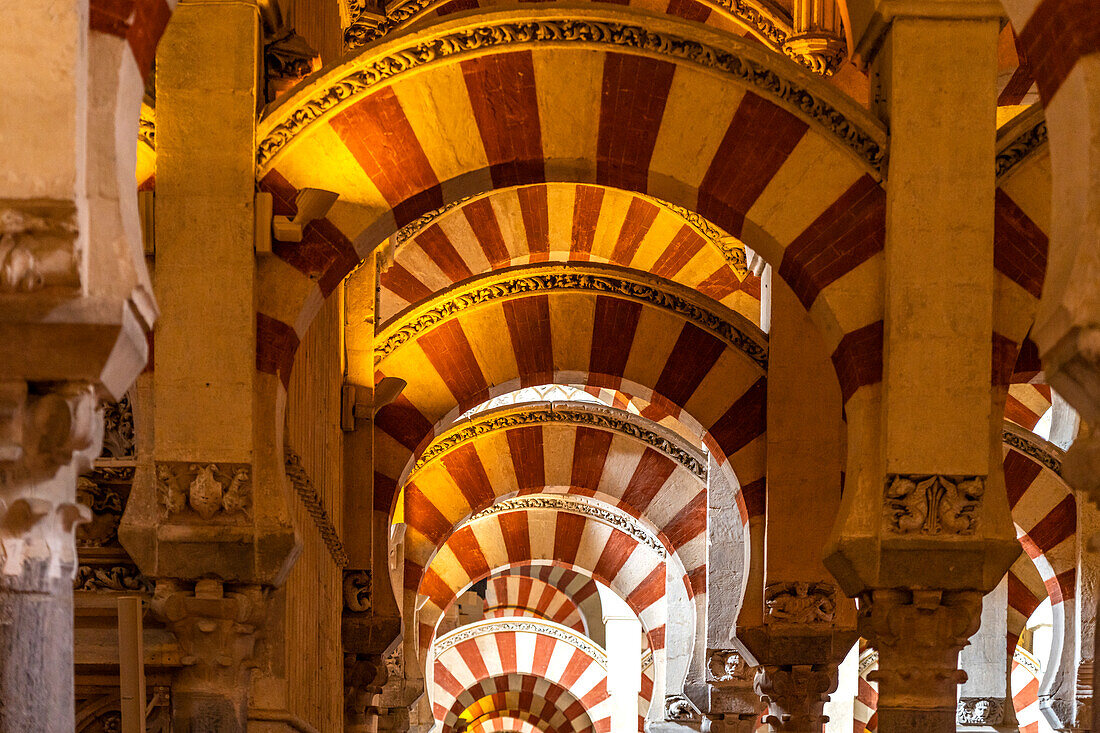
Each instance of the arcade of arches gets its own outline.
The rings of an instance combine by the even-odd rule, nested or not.
[[[688,733],[1093,730],[1100,513],[1100,2],[1077,0],[0,0],[0,500],[0,732]]]

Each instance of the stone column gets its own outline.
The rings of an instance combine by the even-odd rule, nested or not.
[[[860,597],[860,632],[879,651],[879,730],[883,733],[914,730],[955,733],[957,685],[966,678],[958,669],[958,652],[980,625],[981,595],[994,589],[1020,552],[1004,489],[1001,436],[1004,390],[991,379],[994,292],[993,239],[996,45],[1002,10],[998,2],[881,1],[876,7],[882,19],[859,44],[862,49],[880,49],[873,62],[891,132],[884,261],[883,381],[880,388],[863,388],[847,403],[849,460],[843,506],[825,562],[848,594]]]
[[[985,596],[982,602],[980,630],[961,651],[959,667],[967,670],[968,679],[959,688],[956,721],[960,731],[971,733],[1015,733],[1019,728],[1013,707],[1010,680],[1013,649],[1008,649],[1005,643],[1008,624],[1008,580],[1007,575],[992,592]]]
[[[158,580],[152,605],[155,612],[165,621],[180,642],[182,668],[172,685],[172,722],[174,730],[189,733],[244,733],[247,716],[248,677],[258,631],[264,622],[266,613],[265,593],[258,585],[228,588],[219,580],[205,579],[192,584]]]
[[[90,386],[77,384],[41,390],[21,382],[0,382],[0,613],[0,730],[60,733],[73,728],[73,637],[72,578],[76,568],[75,525],[90,518],[89,510],[75,500],[76,475],[90,469],[102,440],[102,415]]]
[[[604,600],[610,600],[619,608],[605,608],[604,620],[606,633],[607,671],[607,685],[610,705],[611,733],[638,733],[638,703],[641,681],[641,638],[642,630],[640,622],[627,605],[616,597]]]

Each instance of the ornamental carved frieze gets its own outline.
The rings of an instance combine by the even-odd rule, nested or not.
[[[995,160],[995,172],[998,179],[1007,174],[1034,154],[1044,149],[1048,141],[1048,132],[1045,118],[1025,130],[997,152]]]
[[[133,409],[128,395],[124,395],[118,402],[107,402],[104,406],[104,432],[101,458],[110,459],[124,459],[133,457],[135,449],[135,434]]]
[[[547,18],[527,21],[506,20],[476,27],[457,30],[413,42],[382,56],[365,55],[350,71],[301,101],[261,135],[257,149],[257,165],[263,169],[303,131],[339,107],[371,91],[375,86],[425,65],[492,49],[548,41],[558,46],[578,44],[587,49],[600,45],[612,52],[639,51],[704,68],[732,78],[799,111],[831,133],[874,171],[884,172],[886,160],[885,136],[880,129],[871,133],[831,103],[752,57],[639,25],[614,21]]]
[[[957,725],[976,725],[995,726],[1005,722],[1005,702],[1004,698],[988,697],[961,697],[957,704],[956,721]]]
[[[344,571],[342,585],[344,609],[352,613],[369,613],[372,608],[372,599],[371,572],[367,570]]]
[[[96,480],[96,473],[92,477],[82,476],[77,479],[76,492],[77,501],[88,507],[91,513],[91,519],[77,528],[75,536],[77,547],[83,549],[116,544],[118,527],[122,516],[129,487],[125,484],[121,485],[103,480]],[[132,477],[132,468],[127,473]]]
[[[80,564],[77,569],[73,582],[73,591],[122,592],[132,592],[153,593],[153,583],[140,572],[136,566],[128,564],[122,565],[92,565]]]
[[[728,687],[740,685],[748,681],[751,671],[741,653],[735,650],[721,649],[709,651],[707,659],[706,681],[716,687]]]
[[[251,465],[244,463],[220,463],[156,462],[156,481],[163,517],[176,521],[190,519],[236,521],[249,518],[252,498]]]
[[[836,608],[836,587],[828,583],[812,582],[778,582],[768,584],[765,590],[766,622],[770,624],[805,625],[825,625],[834,623]]]
[[[1002,439],[1004,444],[1041,464],[1060,476],[1062,475],[1062,452],[1058,447],[1044,441],[1029,430],[1006,422],[1002,430]]]
[[[767,371],[768,353],[767,345],[759,336],[755,338],[717,314],[667,290],[602,272],[548,271],[541,273],[524,275],[467,290],[412,314],[410,319],[386,333],[374,350],[375,364],[379,363],[403,345],[457,314],[498,300],[544,292],[576,291],[610,295],[637,301],[677,315],[722,339],[730,347],[743,353],[763,371]]]
[[[645,427],[626,417],[627,413],[611,408],[571,408],[555,404],[552,408],[546,407],[507,412],[464,424],[458,429],[442,436],[431,444],[421,455],[412,469],[413,474],[432,461],[471,440],[496,431],[531,425],[553,423],[587,426],[610,430],[641,441],[689,470],[698,478],[705,481],[707,473],[706,465],[700,458],[668,437]]]
[[[0,200],[0,293],[26,293],[46,290],[75,296],[81,293],[81,253],[78,247],[78,230],[76,209],[72,202],[56,200]]]
[[[606,654],[596,645],[589,642],[587,638],[566,627],[536,620],[513,617],[491,619],[467,625],[436,640],[432,646],[433,656],[438,657],[447,650],[464,641],[488,634],[496,634],[505,632],[532,633],[543,635],[568,643],[596,661],[601,666],[606,668],[607,662]]]
[[[985,477],[979,476],[894,474],[887,477],[884,499],[884,519],[887,530],[897,534],[953,535],[971,535],[978,525],[978,510],[985,491]]]
[[[667,557],[668,551],[662,542],[651,532],[631,516],[602,504],[576,497],[543,494],[525,496],[502,500],[470,516],[467,523],[505,512],[537,510],[544,509],[581,515],[599,521],[623,532],[647,547],[662,558]]]

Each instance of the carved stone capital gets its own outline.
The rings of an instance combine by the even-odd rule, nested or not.
[[[388,678],[388,666],[382,656],[373,654],[344,653],[344,664],[345,720],[347,726],[362,726],[368,724],[371,711],[371,703],[375,695],[380,694]]]
[[[958,654],[979,627],[983,595],[977,591],[951,591],[929,590],[909,591],[891,590],[872,590],[860,597],[858,623],[860,633],[879,653],[879,668],[868,676],[880,684],[879,693],[880,706],[920,709],[955,708],[956,686],[966,681],[967,675],[958,668]]]
[[[789,37],[782,47],[784,54],[805,66],[815,73],[827,76],[832,75],[843,63],[846,57],[847,45],[845,39],[837,33],[821,32],[809,32]]]
[[[267,593],[261,586],[250,585],[228,590],[219,580],[203,579],[191,585],[178,581],[158,580],[151,607],[175,635],[182,649],[181,662],[185,669],[179,677],[183,688],[232,695],[233,691],[246,689],[247,674],[254,665],[252,659],[255,643],[265,620]]]
[[[75,535],[76,526],[92,518],[88,506],[76,502],[75,474],[88,470],[99,451],[102,438],[102,414],[91,386],[75,384],[42,388],[22,382],[0,383],[0,561],[0,576],[22,575],[29,562],[44,567],[46,578],[57,579],[76,570]]]
[[[775,729],[783,731],[820,731],[829,718],[824,713],[824,705],[838,685],[837,665],[833,664],[815,665],[787,665],[783,666],[763,665],[758,667],[754,684],[755,691],[768,706],[766,721]]]
[[[27,293],[42,291],[80,296],[82,255],[78,247],[79,231],[76,206],[68,200],[0,200],[0,293]]]

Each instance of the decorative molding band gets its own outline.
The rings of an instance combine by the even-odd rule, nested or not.
[[[342,569],[347,567],[349,560],[339,535],[325,509],[322,501],[314,488],[307,472],[301,462],[300,457],[289,447],[284,447],[285,472],[302,504],[313,520],[314,524],[336,565]],[[347,587],[345,582],[345,592]]]
[[[995,174],[997,179],[1002,178],[1017,166],[1045,147],[1048,140],[1048,132],[1045,118],[1026,129],[997,152],[995,160]]]
[[[548,18],[533,20],[503,20],[478,27],[452,31],[405,46],[380,57],[364,58],[350,71],[280,115],[281,119],[265,131],[258,144],[256,156],[258,166],[263,169],[291,142],[312,124],[349,101],[366,93],[377,85],[424,65],[491,49],[542,42],[556,45],[577,44],[606,46],[619,52],[632,50],[659,55],[720,73],[754,87],[757,91],[796,109],[819,124],[876,172],[884,173],[886,161],[885,135],[874,136],[827,101],[795,81],[785,78],[761,62],[743,55],[668,33],[653,31],[643,26],[617,21]]]
[[[887,476],[884,496],[884,512],[887,529],[897,534],[968,535],[973,533],[978,523],[978,508],[985,491],[985,477],[974,475],[938,475],[891,474]]]
[[[461,312],[497,300],[543,292],[582,291],[628,298],[668,311],[688,320],[724,340],[730,347],[742,352],[762,370],[767,371],[768,355],[766,346],[719,315],[669,291],[609,274],[574,271],[548,272],[525,275],[459,292],[422,310],[413,310],[405,318],[404,324],[391,330],[374,349],[375,363],[379,363],[402,345]]]
[[[503,619],[489,619],[462,627],[436,640],[432,646],[433,657],[437,658],[449,649],[464,641],[485,635],[507,632],[542,634],[566,642],[592,658],[602,667],[606,669],[607,663],[606,653],[598,646],[572,630],[557,624],[532,620],[507,618]]]
[[[1062,451],[1054,445],[1044,441],[1032,432],[1006,421],[1002,430],[1002,438],[1005,445],[1029,457],[1055,473],[1060,477],[1062,476]]]
[[[402,227],[392,236],[395,249],[401,246],[414,237],[422,230],[438,219],[451,211],[464,205],[477,197],[473,196],[466,196],[447,204],[440,208],[428,212]]]
[[[701,480],[706,481],[706,464],[688,450],[678,445],[671,439],[623,417],[629,413],[611,408],[603,409],[562,406],[557,402],[547,407],[541,406],[518,411],[510,410],[502,414],[489,414],[486,418],[465,424],[431,443],[414,465],[412,474],[430,462],[467,442],[496,431],[531,425],[553,423],[590,426],[613,431],[640,440],[680,464]]]
[[[141,592],[151,594],[153,590],[153,583],[147,578],[134,565],[120,565],[104,566],[80,564],[77,569],[73,581],[73,591],[121,592]]]
[[[580,515],[597,520],[629,535],[652,550],[663,559],[669,555],[664,545],[657,537],[634,518],[627,514],[602,503],[597,503],[577,497],[562,495],[539,494],[518,497],[502,500],[470,516],[464,524],[502,513],[544,509]]]

